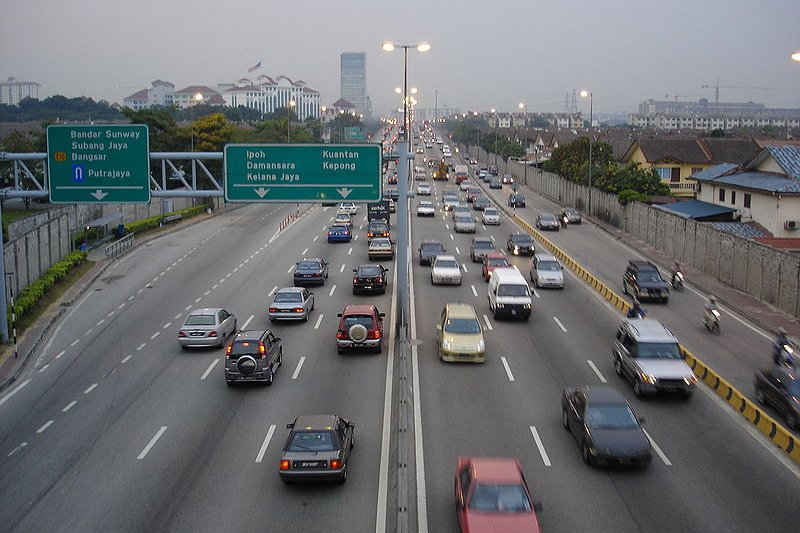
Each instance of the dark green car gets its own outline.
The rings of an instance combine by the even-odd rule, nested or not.
[[[343,484],[347,478],[347,470],[350,454],[354,444],[354,424],[347,419],[334,415],[303,415],[296,418],[293,423],[287,424],[287,428],[291,430],[283,449],[279,465],[279,474],[282,482],[303,481],[336,481]]]

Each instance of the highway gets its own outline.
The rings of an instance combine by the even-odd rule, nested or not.
[[[384,514],[394,513],[395,486],[383,487],[381,463],[387,378],[395,349],[385,342],[383,353],[336,354],[336,315],[347,303],[372,302],[387,314],[385,333],[390,334],[395,265],[388,261],[390,290],[382,296],[352,296],[352,268],[367,261],[365,207],[358,212],[353,243],[327,244],[324,234],[336,210],[309,204],[298,220],[279,233],[279,223],[293,206],[251,204],[147,242],[113,265],[57,325],[19,385],[0,396],[0,519],[7,531],[312,531],[377,531]],[[688,401],[667,397],[636,399],[629,384],[615,376],[610,345],[620,314],[567,271],[565,290],[536,290],[530,322],[498,321],[490,316],[480,265],[469,261],[470,234],[454,234],[450,217],[441,213],[441,191],[456,185],[432,182],[436,217],[416,218],[417,199],[411,198],[412,323],[421,407],[417,459],[424,474],[414,489],[425,492],[423,523],[430,532],[457,531],[452,481],[457,455],[518,456],[535,499],[543,503],[539,518],[544,531],[783,531],[795,529],[800,513],[790,496],[800,493],[800,470],[703,386]],[[576,440],[560,426],[560,396],[564,385],[605,383],[616,388],[629,400],[655,445],[654,459],[648,470],[610,470],[584,466]],[[270,328],[283,339],[284,363],[271,386],[225,386],[221,349],[181,351],[176,330],[190,309],[205,306],[223,306],[236,314],[240,329]],[[768,360],[769,341],[753,325],[725,314],[721,337],[709,335],[699,323],[702,298],[689,289],[666,305],[644,304],[651,317],[663,320],[689,349],[749,393],[753,369]],[[299,414],[336,413],[355,421],[356,446],[346,484],[284,485],[277,476],[278,461],[289,423]],[[445,302],[460,301],[474,305],[485,326],[487,361],[481,365],[443,364],[436,357],[435,324]],[[302,257],[324,257],[332,267],[326,285],[313,288],[317,305],[308,322],[269,324],[265,312],[274,288],[291,285],[291,266]],[[589,223],[547,236],[617,291],[626,262],[636,254]],[[428,267],[418,265],[417,248],[422,239],[438,239],[465,267],[462,286],[431,286]],[[500,226],[477,229],[503,249],[509,232],[518,230],[505,215]],[[537,210],[555,211],[553,203],[526,193],[528,207],[517,212],[533,223]],[[530,258],[511,259],[527,275]],[[501,207],[509,190],[495,193]],[[440,156],[436,147],[425,155]]]

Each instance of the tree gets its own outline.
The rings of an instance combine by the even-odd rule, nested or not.
[[[180,139],[178,137],[178,127],[171,111],[166,108],[147,108],[136,111],[129,108],[123,108],[122,114],[134,124],[144,124],[148,126],[150,150],[152,152],[165,151],[174,151],[178,150],[182,147]]]

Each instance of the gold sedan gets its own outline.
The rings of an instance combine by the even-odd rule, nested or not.
[[[481,326],[476,311],[472,305],[460,303],[447,303],[442,311],[440,320],[436,327],[437,331],[438,353],[440,360],[447,362],[468,362],[481,363],[485,362],[485,345]]]

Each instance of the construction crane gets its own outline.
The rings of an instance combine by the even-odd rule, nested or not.
[[[695,97],[699,98],[705,95],[696,95],[676,94],[673,95],[667,94],[663,97],[668,98],[674,98],[676,103],[677,103],[679,98],[690,98]]]
[[[772,89],[771,87],[751,86],[728,86],[720,85],[718,79],[715,85],[701,85],[701,88],[708,89],[715,89],[715,103],[719,103],[719,89],[722,88],[728,89],[757,90],[768,90]]]

